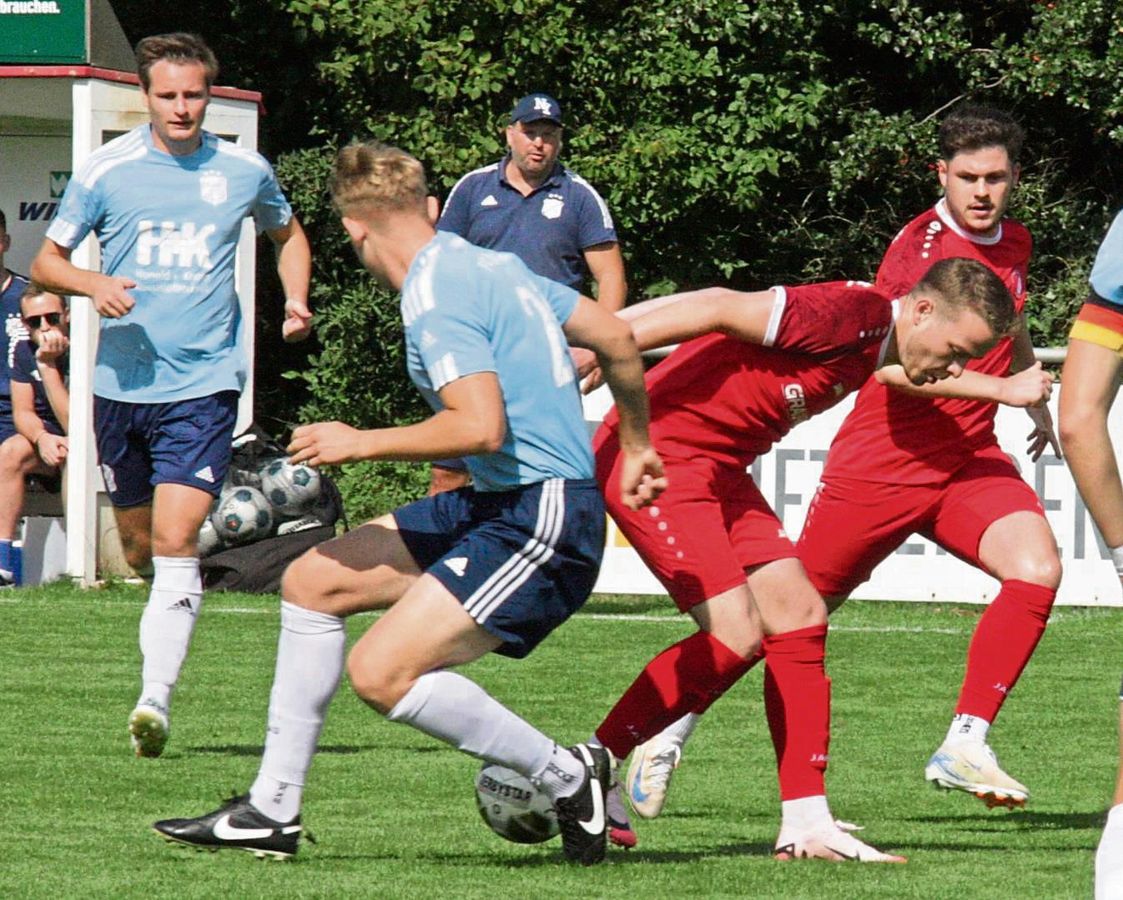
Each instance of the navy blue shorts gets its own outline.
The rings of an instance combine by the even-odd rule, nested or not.
[[[239,394],[235,391],[225,391],[213,395],[168,403],[133,403],[94,396],[94,424],[100,466],[111,502],[117,507],[132,507],[152,502],[155,485],[162,483],[181,484],[218,496],[229,467]]]
[[[461,458],[445,458],[431,461],[431,466],[457,472],[468,472],[468,468],[466,462]]]
[[[477,624],[504,642],[495,652],[517,658],[526,657],[546,636],[584,604],[596,580],[604,547],[606,516],[603,500],[595,480],[553,479],[504,492],[477,492],[470,487],[426,497],[401,508],[393,513],[402,538],[418,566],[439,580],[461,603]]]

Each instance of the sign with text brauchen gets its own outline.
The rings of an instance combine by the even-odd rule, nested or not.
[[[48,64],[81,64],[87,62],[87,0],[0,0],[0,65],[19,64],[39,65]]]

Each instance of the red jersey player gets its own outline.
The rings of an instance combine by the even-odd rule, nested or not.
[[[986,741],[988,730],[1031,656],[1045,628],[1061,576],[1059,554],[1040,501],[996,442],[993,404],[904,393],[871,378],[835,438],[798,547],[809,576],[834,608],[868,577],[874,567],[915,531],[998,579],[1002,587],[979,621],[969,648],[965,675],[947,739],[928,762],[924,777],[938,786],[973,793],[989,805],[1020,806],[1029,798],[1027,789],[1003,771]],[[889,248],[877,274],[877,284],[891,293],[908,289],[934,259],[967,256],[983,262],[1004,280],[1021,315],[1032,240],[1023,225],[1002,217],[1016,179],[1022,130],[1007,114],[987,109],[968,109],[947,118],[940,128],[941,158],[938,171],[946,195],[934,208],[907,225]],[[1036,366],[1025,324],[971,367],[983,374],[999,376]],[[1029,409],[1034,419],[1030,451],[1035,460],[1050,443],[1060,455],[1046,406]]]
[[[940,786],[970,791],[992,804],[1021,805],[1029,793],[1001,770],[985,741],[988,727],[1031,654],[1045,626],[1062,571],[1055,543],[1038,499],[997,444],[993,429],[994,401],[1026,406],[1023,392],[1040,388],[1046,398],[1050,379],[1033,360],[1032,346],[1023,326],[970,367],[954,385],[915,387],[897,369],[885,368],[867,382],[834,441],[798,545],[799,556],[813,584],[835,609],[912,532],[919,532],[1000,579],[1003,588],[980,621],[969,651],[967,672],[948,739],[931,759],[925,775]],[[905,226],[886,251],[875,285],[892,297],[907,292],[934,261],[954,257],[974,258],[995,272],[1010,290],[1020,317],[1026,294],[1025,281],[1032,240],[1023,225],[1003,217],[1016,176],[1023,131],[1006,113],[973,107],[948,117],[941,125],[938,174],[946,195],[934,207]],[[659,815],[683,745],[708,704],[704,703],[633,753],[626,781],[627,795],[639,815],[649,818]],[[1055,438],[1046,407],[1027,406],[1035,422],[1029,450],[1035,460]],[[996,378],[1013,370],[1021,373],[1014,378]]]
[[[744,470],[796,423],[836,403],[882,365],[897,364],[912,384],[925,384],[961,374],[965,361],[985,354],[1014,322],[1010,293],[989,269],[971,260],[945,260],[934,266],[908,295],[894,301],[865,285],[834,283],[745,294],[717,289],[652,302],[657,308],[632,320],[640,348],[688,341],[647,376],[652,439],[664,461],[670,487],[652,509],[633,514],[610,496],[605,502],[619,527],[683,611],[692,615],[700,630],[653,658],[597,729],[595,737],[619,760],[671,722],[721,693],[763,655],[767,657],[766,708],[777,754],[783,811],[776,856],[899,862],[840,830],[828,810],[824,782],[829,736],[829,682],[823,670],[827,611],[822,599],[807,578],[779,521]],[[594,439],[598,481],[610,483],[621,461],[614,415],[610,415]]]

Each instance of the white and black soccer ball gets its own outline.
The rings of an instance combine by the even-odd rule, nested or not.
[[[247,485],[226,490],[220,495],[218,504],[210,516],[220,541],[230,544],[242,544],[261,539],[269,535],[272,527],[273,517],[270,505],[263,493]]]
[[[261,469],[261,490],[276,511],[283,516],[299,516],[308,511],[320,498],[320,476],[316,469],[303,464],[293,464],[286,458],[279,458],[270,461]]]
[[[530,780],[511,769],[494,764],[485,764],[477,775],[475,784],[478,809],[484,821],[495,833],[509,841],[527,844],[547,841],[559,833],[557,817],[549,796]]]
[[[198,535],[197,543],[200,558],[206,557],[220,550],[224,545],[210,516],[204,519]]]

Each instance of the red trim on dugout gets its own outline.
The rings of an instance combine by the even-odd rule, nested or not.
[[[120,83],[139,85],[139,77],[134,73],[121,71],[86,65],[9,65],[0,67],[0,78],[93,78]],[[211,96],[226,99],[240,100],[257,104],[260,114],[265,113],[260,92],[216,85],[211,88]]]

